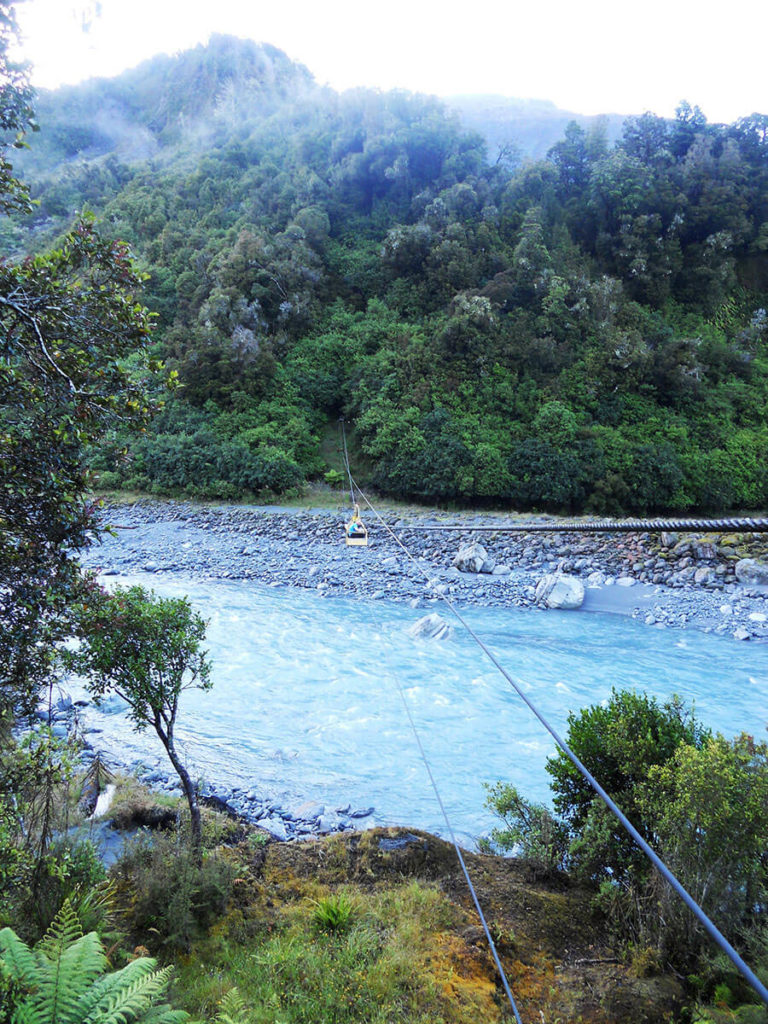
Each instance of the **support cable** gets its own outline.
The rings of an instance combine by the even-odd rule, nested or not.
[[[431,532],[458,532],[467,533],[478,532],[495,533],[578,532],[587,533],[610,532],[734,532],[768,532],[768,519],[739,517],[722,519],[646,519],[581,521],[519,523],[495,525],[412,525],[402,524],[397,526],[398,531]]]
[[[503,987],[513,1012],[517,1024],[523,1024],[487,922],[443,801],[401,683],[398,677],[393,673],[394,679],[424,765],[451,839],[469,891],[478,915]],[[356,485],[351,475],[345,440],[344,449],[345,463],[350,483],[352,502],[354,506],[354,489]],[[361,489],[357,487],[358,492],[372,510],[373,508]],[[343,418],[340,422],[342,427],[342,437],[344,437]]]
[[[352,506],[355,506],[354,493],[354,487],[350,469],[350,465],[346,440],[345,423],[343,416],[339,418],[340,430],[342,438],[344,462],[349,481],[350,489],[350,497]]]
[[[763,1001],[768,1005],[768,989],[760,980],[642,836],[617,805],[524,692],[469,624],[453,602],[442,593],[441,598],[488,658],[551,736],[582,776],[586,780],[665,879],[688,907],[712,939],[726,955]],[[429,576],[411,553],[374,507],[360,487],[353,481],[350,472],[350,479],[365,503],[380,523],[428,582]]]
[[[432,770],[411,712],[406,696],[399,679],[395,675],[395,681],[423,762],[425,767],[442,814],[474,904],[483,928],[487,941],[504,989],[513,1011],[517,1024],[523,1024],[520,1016],[488,925],[452,826],[445,806],[436,783]]]

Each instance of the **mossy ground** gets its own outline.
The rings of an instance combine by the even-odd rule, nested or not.
[[[216,825],[209,810],[209,839],[228,844],[210,853],[228,866],[231,881],[227,905],[204,930],[196,932],[184,951],[171,951],[150,928],[130,930],[132,940],[177,964],[174,1000],[199,1019],[213,1020],[224,995],[235,986],[249,1009],[253,1024],[302,1022],[348,1024],[457,1024],[514,1020],[452,846],[429,834],[401,829],[381,829],[333,835],[299,843],[274,843],[252,826]],[[603,922],[592,913],[589,894],[560,879],[548,884],[533,883],[524,865],[510,859],[466,853],[465,857],[521,1014],[525,1021],[666,1022],[682,1003],[682,990],[675,980],[663,975],[639,978],[629,965],[619,963],[604,938]],[[340,893],[351,907],[350,918],[334,931],[321,926],[317,908]]]

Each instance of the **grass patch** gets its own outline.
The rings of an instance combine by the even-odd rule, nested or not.
[[[179,797],[173,797],[163,793],[152,792],[133,775],[115,775],[116,788],[108,814],[116,828],[128,830],[138,827],[171,827],[185,802]]]
[[[226,916],[212,930],[206,941],[196,943],[178,972],[176,996],[194,1016],[212,1017],[228,992],[236,988],[253,1024],[315,1022],[386,1024],[460,1024],[471,1021],[497,1022],[509,1019],[496,1001],[496,988],[485,954],[468,947],[454,929],[464,924],[464,912],[433,887],[414,882],[397,884],[383,891],[356,891],[354,901],[344,892],[318,894],[317,883],[283,878],[280,883],[267,883],[268,890],[257,903]],[[340,912],[345,927],[318,927],[318,907],[348,908]],[[269,914],[269,905],[286,898],[278,913]]]

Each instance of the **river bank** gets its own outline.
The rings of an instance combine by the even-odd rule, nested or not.
[[[167,501],[106,506],[102,520],[115,531],[85,553],[84,562],[106,574],[177,573],[208,579],[257,580],[270,585],[311,589],[330,599],[337,595],[408,602],[412,606],[438,611],[444,596],[459,606],[536,607],[536,586],[545,574],[560,572],[581,580],[586,590],[581,610],[627,614],[655,628],[694,628],[730,635],[741,641],[768,639],[768,571],[761,573],[761,563],[768,562],[768,540],[764,534],[513,534],[472,532],[474,527],[501,525],[504,520],[494,515],[425,513],[382,510],[383,523],[368,515],[369,547],[348,549],[344,543],[345,510],[293,510],[244,506],[203,506]],[[491,572],[462,572],[451,563],[459,550],[473,540],[480,540],[494,566]],[[429,526],[461,526],[459,532],[431,533]]]
[[[285,840],[371,825],[414,822],[418,786],[402,793],[397,811],[386,810],[392,788],[403,790],[401,748],[395,779],[388,776],[387,760],[393,759],[391,732],[383,762],[375,761],[376,737],[384,726],[380,718],[371,723],[354,685],[321,702],[330,720],[309,722],[316,704],[312,679],[359,678],[363,689],[374,686],[381,654],[366,652],[369,601],[381,601],[383,614],[398,604],[406,606],[412,621],[435,612],[450,620],[444,596],[470,617],[496,609],[527,609],[538,623],[562,637],[565,649],[582,652],[589,684],[582,694],[568,674],[556,681],[570,707],[580,707],[604,693],[616,657],[632,644],[644,672],[619,684],[642,687],[647,677],[658,683],[684,639],[663,645],[668,654],[647,661],[658,637],[640,638],[646,628],[677,634],[686,629],[714,633],[743,650],[743,641],[761,645],[767,635],[768,605],[765,588],[740,581],[735,568],[746,558],[764,560],[764,536],[537,534],[474,533],[472,528],[500,522],[496,517],[386,512],[393,534],[369,515],[370,546],[350,549],[344,543],[345,510],[294,510],[145,501],[104,508],[104,523],[114,531],[87,552],[83,561],[106,576],[139,577],[145,585],[171,586],[205,601],[218,586],[218,626],[211,637],[222,668],[232,663],[237,678],[292,680],[290,716],[281,720],[280,684],[272,694],[237,698],[240,712],[217,733],[229,753],[224,767],[216,761],[216,744],[204,755],[198,726],[194,749],[208,761],[197,766],[204,796]],[[83,754],[87,762],[99,747],[120,767],[136,772],[151,787],[176,795],[179,786],[163,757],[135,748],[131,730],[119,731],[120,705],[98,712],[75,689],[54,712],[55,726],[64,734],[77,716],[79,729],[93,748]],[[565,612],[537,606],[536,585],[548,573],[565,573],[584,584],[585,597],[580,611]],[[315,784],[324,756],[354,741],[361,749],[351,759],[367,770],[362,778],[349,775],[343,785]],[[354,648],[355,664],[347,666],[333,625],[328,636],[310,638],[319,598],[343,607],[345,648]],[[479,538],[487,552],[489,572],[462,572],[452,564],[458,549]],[[429,725],[452,751],[466,741],[462,712],[447,734],[435,706],[428,705]],[[609,658],[582,616],[592,611],[614,613],[624,621],[608,631]],[[238,766],[239,751],[226,737],[245,728],[249,746],[265,752],[252,767]],[[388,634],[388,655],[404,666],[414,645],[399,628]],[[311,599],[301,618],[285,624],[271,606],[285,607],[289,594]],[[527,665],[519,648],[510,662],[532,684],[546,677],[545,663]],[[249,703],[270,709],[269,719],[283,721],[276,734],[267,738],[258,717],[250,720]],[[560,641],[542,638],[528,644],[528,655],[542,648],[545,662],[551,662]],[[546,741],[522,735],[522,743],[544,763]],[[275,599],[257,596],[251,586],[236,600],[240,582],[275,591]],[[443,678],[444,668],[424,661],[420,669],[425,678]],[[460,524],[457,533],[429,533],[427,525]],[[483,793],[466,794],[461,804],[482,806]],[[307,673],[296,650],[296,636],[314,671]],[[316,745],[297,751],[307,732],[318,737]],[[512,735],[516,724],[498,718],[495,723]],[[478,677],[474,662],[466,661],[466,678]],[[507,711],[489,696],[493,717]],[[288,633],[282,653],[275,655],[281,633]],[[450,702],[457,701],[464,686],[460,680]],[[687,693],[678,675],[673,691]],[[489,778],[506,774],[502,764]],[[467,826],[469,838],[483,829]],[[528,775],[519,780],[531,792]],[[741,720],[751,721],[748,704]],[[537,626],[523,628],[534,638]]]

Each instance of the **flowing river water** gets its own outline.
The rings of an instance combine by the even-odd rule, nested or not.
[[[214,686],[209,692],[189,691],[183,696],[178,733],[190,767],[205,781],[255,790],[288,806],[310,799],[334,807],[375,808],[363,823],[407,825],[446,835],[446,827],[404,710],[399,687],[404,692],[453,827],[465,844],[488,832],[495,820],[484,806],[484,783],[508,779],[528,798],[549,801],[545,760],[554,750],[554,741],[457,622],[452,637],[441,641],[413,639],[408,630],[425,612],[385,601],[324,599],[314,592],[239,581],[201,581],[175,574],[119,578],[121,584],[140,582],[165,596],[187,595],[207,620]],[[472,626],[561,735],[566,733],[568,712],[605,700],[613,687],[645,691],[663,700],[676,693],[695,706],[699,720],[729,737],[744,731],[763,739],[768,721],[768,644],[746,643],[693,630],[654,629],[619,615],[491,608],[463,611]],[[90,742],[121,761],[164,765],[160,745],[152,733],[137,737],[119,700],[113,699],[102,711],[87,709],[83,718]]]

